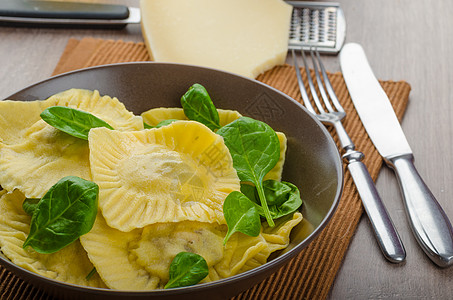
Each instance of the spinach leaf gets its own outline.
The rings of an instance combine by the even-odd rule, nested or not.
[[[263,182],[263,186],[270,213],[274,220],[294,212],[302,205],[302,202],[298,188],[294,185],[288,182],[280,182],[273,180],[267,180]],[[241,186],[241,192],[248,197],[251,201],[255,203],[258,212],[261,216],[265,216],[262,208],[259,204],[258,194],[256,189],[253,185],[243,184]]]
[[[152,126],[144,122],[144,129],[160,128],[161,127],[166,126],[176,121],[180,121],[176,119],[168,119],[166,120],[160,121],[156,126]]]
[[[224,240],[224,245],[234,232],[241,232],[250,236],[258,236],[260,232],[261,228],[260,216],[254,203],[249,200],[245,195],[237,191],[232,191],[226,198],[223,205],[223,213],[228,226],[228,231]]]
[[[219,123],[219,116],[217,110],[214,105],[207,91],[201,84],[195,84],[189,88],[189,90],[181,97],[181,104],[183,108],[185,115],[191,120],[197,121],[205,125],[213,131],[218,129],[221,127]]]
[[[53,253],[72,243],[82,235],[88,233],[91,229],[96,219],[99,187],[96,183],[74,176],[68,176],[63,178],[54,185],[48,191],[39,202],[33,213],[30,226],[30,232],[26,240],[23,245],[24,248],[30,246],[36,251],[40,253]]]
[[[87,112],[68,107],[60,106],[53,106],[44,110],[40,115],[42,119],[50,125],[62,131],[75,137],[83,139],[88,141],[88,134],[91,128],[100,127],[105,127],[111,129],[113,129],[109,124],[102,120]]]
[[[188,252],[179,252],[175,257],[172,262],[170,266],[169,275],[170,279],[164,288],[166,289],[193,285],[196,284],[206,277],[209,273],[208,265],[205,259],[201,256],[197,254]]]
[[[218,129],[217,133],[223,137],[226,145],[231,153],[233,161],[233,166],[236,170],[241,181],[253,183],[256,187],[265,216],[269,226],[273,227],[274,223],[269,211],[262,183],[264,176],[275,166],[279,159],[280,155],[280,146],[278,138],[275,132],[270,126],[263,122],[246,117],[242,117]]]
[[[158,123],[155,127],[155,128],[159,128],[165,126],[166,126],[174,122],[178,121],[180,120],[174,119],[166,119],[168,120],[164,120]]]
[[[143,121],[144,129],[151,129],[155,127],[153,126],[152,126],[144,122]]]
[[[40,200],[39,198],[26,198],[23,203],[22,206],[23,210],[29,215],[32,216]]]
[[[267,180],[263,182],[263,187],[266,195],[266,199],[269,205],[277,205],[281,204],[287,200],[286,197],[291,191],[292,189],[289,185],[284,182],[281,182],[273,180]]]
[[[97,271],[95,267],[93,267],[91,271],[87,274],[86,279],[88,282],[97,272]]]

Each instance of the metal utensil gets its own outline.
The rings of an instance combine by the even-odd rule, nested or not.
[[[346,24],[344,15],[339,3],[328,2],[287,1],[287,3],[292,5],[293,7],[289,38],[289,49],[293,50],[301,49],[308,50],[312,47],[316,47],[319,52],[324,53],[330,53],[335,54],[339,52],[345,40]]]
[[[379,152],[386,162],[395,172],[398,178],[405,201],[405,206],[414,235],[424,251],[434,263],[441,267],[446,267],[453,264],[453,229],[447,216],[417,171],[413,163],[413,154],[387,96],[374,75],[363,50],[359,44],[352,43],[344,46],[340,54],[340,62],[344,78],[355,107],[363,123],[368,134]]]
[[[72,2],[38,1],[18,0],[0,0],[0,25],[21,26],[69,27],[108,28],[120,29],[128,24],[141,23],[140,10],[137,8],[118,5],[94,3]]]
[[[324,108],[316,92],[305,57],[303,49],[301,53],[307,76],[309,87],[314,101],[319,112],[318,114],[311,104],[306,90],[303,83],[301,73],[296,59],[295,50],[292,50],[293,59],[298,81],[299,87],[304,104],[308,110],[318,118],[321,122],[329,124],[335,128],[339,138],[341,146],[344,151],[343,159],[348,163],[348,168],[360,195],[363,204],[372,226],[379,245],[386,259],[394,263],[399,263],[405,260],[406,254],[404,247],[397,232],[379,195],[368,171],[362,160],[364,156],[360,151],[355,150],[355,146],[340,121],[347,115],[338,100],[333,89],[319,55],[318,51],[314,50],[310,50],[310,54],[313,62],[313,66],[318,88],[327,111]],[[325,90],[317,66],[318,64],[324,80]],[[329,100],[329,96],[333,104],[333,107]]]

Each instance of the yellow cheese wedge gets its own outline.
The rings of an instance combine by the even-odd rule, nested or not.
[[[193,0],[189,1],[173,0],[141,0],[140,4],[142,17],[142,32],[150,55],[153,60],[161,62],[172,62],[199,65],[224,70],[253,78],[276,65],[283,64],[286,58],[290,23],[292,7],[281,0]]]

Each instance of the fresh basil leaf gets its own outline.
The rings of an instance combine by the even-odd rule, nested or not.
[[[23,203],[22,206],[23,210],[29,215],[32,216],[40,200],[39,198],[26,198]]]
[[[23,245],[24,248],[30,246],[36,251],[40,253],[53,253],[72,243],[82,235],[88,233],[91,229],[96,219],[99,187],[96,183],[74,176],[69,176],[63,178],[50,188],[40,201],[34,211],[31,221],[29,234]]]
[[[176,121],[180,121],[176,119],[166,119],[168,120],[164,120],[158,123],[155,128],[159,128],[165,126],[166,126]]]
[[[53,107],[46,108],[40,115],[42,119],[50,125],[62,131],[75,137],[83,139],[88,141],[88,134],[91,129],[97,127],[105,127],[111,129],[113,129],[109,124],[102,120],[87,112],[68,107],[62,106],[51,106]]]
[[[274,220],[292,213],[296,211],[302,204],[299,189],[294,185],[288,182],[280,182],[273,180],[267,180],[263,182],[263,186],[270,213]],[[258,193],[255,187],[247,184],[241,184],[241,192],[249,198],[256,206],[258,212],[261,216],[265,217],[264,211],[259,204]]]
[[[164,288],[166,289],[179,287],[188,286],[196,284],[205,278],[209,273],[208,265],[205,259],[201,256],[197,254],[188,252],[179,252],[175,257],[172,262],[170,266],[169,275],[170,279]]]
[[[226,222],[228,226],[228,231],[224,240],[224,245],[234,232],[241,232],[250,236],[258,236],[261,229],[260,217],[254,203],[249,200],[245,195],[237,191],[232,191],[226,198],[223,205],[223,211]]]
[[[152,126],[144,122],[143,121],[144,129],[151,129],[155,127],[153,126]]]
[[[223,137],[226,145],[231,153],[233,161],[233,166],[236,170],[241,181],[250,182],[256,186],[264,213],[269,226],[273,227],[274,223],[269,211],[262,184],[264,176],[275,166],[279,159],[280,155],[280,146],[278,138],[275,132],[270,126],[263,122],[246,117],[242,117],[218,129],[217,133]]]
[[[193,84],[189,89],[181,98],[181,104],[183,108],[185,115],[191,120],[197,121],[205,125],[213,131],[218,129],[221,127],[219,123],[219,116],[217,110],[214,105],[207,91],[202,85],[198,84]]]

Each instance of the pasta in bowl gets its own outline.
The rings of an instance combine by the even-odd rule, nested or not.
[[[140,96],[141,107],[134,107],[134,101],[109,97],[86,85],[81,89],[70,89],[39,101],[3,101],[3,105],[28,105],[33,114],[39,113],[35,123],[24,124],[27,128],[17,129],[18,134],[4,134],[0,160],[5,160],[0,175],[6,205],[15,201],[23,201],[21,216],[21,238],[11,248],[34,254],[32,265],[37,264],[41,255],[54,256],[75,244],[85,252],[86,268],[72,275],[73,268],[62,271],[61,266],[43,266],[44,273],[39,274],[58,280],[67,279],[65,285],[90,286],[77,288],[77,292],[107,295],[169,296],[213,293],[215,288],[224,287],[223,296],[239,292],[229,290],[226,286],[253,284],[300,251],[323,227],[332,214],[341,191],[342,174],[337,152],[322,127],[310,118],[307,125],[314,126],[322,138],[308,143],[321,143],[330,161],[314,162],[323,175],[330,174],[330,198],[320,202],[318,191],[306,192],[300,179],[286,176],[288,163],[302,141],[280,129],[276,132],[265,122],[236,108],[234,102],[219,103],[218,115],[211,118],[213,109],[198,106],[189,98],[198,99],[200,85],[187,84],[188,77],[176,85],[175,90],[186,89],[171,101],[172,92],[166,95],[165,106]],[[98,191],[96,199],[83,201],[84,207],[92,206],[89,230],[64,235],[76,236],[67,245],[52,245],[57,251],[51,252],[42,240],[50,240],[55,244],[56,237],[46,237],[49,231],[55,233],[55,227],[49,229],[37,222],[54,204],[63,189],[83,200],[86,195],[85,188]],[[84,134],[87,140],[74,136],[61,121],[78,117],[78,113],[65,111],[63,107],[91,114],[88,124],[98,124],[92,118],[98,118],[108,125],[94,126]],[[142,63],[96,68],[80,72],[108,72],[111,77],[120,69],[132,67],[159,68],[164,65]],[[165,71],[177,67],[179,76],[187,68],[210,73],[246,82],[257,83],[227,73],[189,66],[166,65]],[[216,105],[228,94],[222,96],[204,79],[203,83]],[[27,270],[32,269],[17,257],[8,255],[2,242],[2,252],[13,262]],[[17,172],[19,163],[25,157],[32,170]],[[318,210],[310,208],[313,194],[319,203]],[[277,97],[283,97],[280,105],[296,103],[278,93]],[[318,176],[311,174],[305,180],[307,185]],[[276,92],[265,85],[259,85],[261,90]],[[67,74],[52,79],[58,81],[72,74]],[[192,91],[197,95],[183,98]],[[50,283],[39,276],[40,283]],[[99,80],[100,91],[105,83]],[[305,111],[297,106],[306,119]],[[61,166],[51,170],[49,165]],[[95,188],[84,181],[95,183]],[[306,158],[317,154],[312,151]]]

